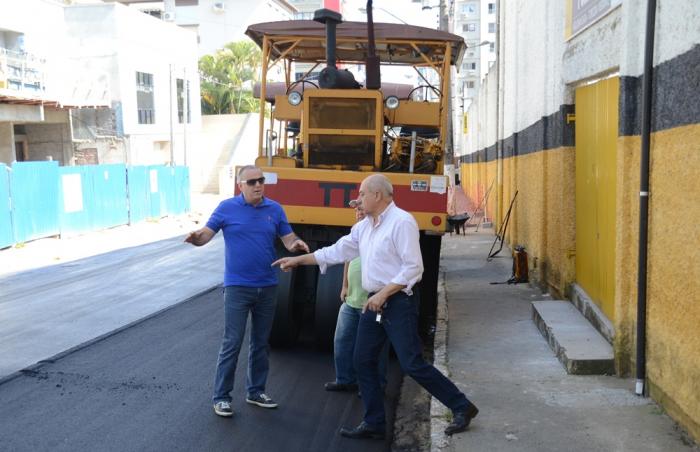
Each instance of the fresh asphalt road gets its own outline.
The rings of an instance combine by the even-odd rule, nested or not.
[[[224,243],[220,234],[206,246],[196,247],[183,243],[183,236],[118,250],[77,260],[21,272],[9,273],[4,267],[0,276],[0,378],[54,355],[98,337],[220,284],[223,272]]]
[[[247,342],[241,352],[234,390],[234,418],[225,419],[213,414],[210,401],[215,363],[222,331],[223,313],[221,290],[216,289],[165,310],[109,336],[77,348],[68,354],[23,371],[19,375],[0,384],[0,449],[7,451],[73,451],[77,450],[106,451],[176,450],[197,451],[353,451],[389,450],[391,441],[353,440],[338,435],[339,426],[354,426],[361,420],[362,404],[356,394],[330,393],[323,390],[323,382],[334,379],[332,356],[307,346],[272,351],[267,390],[281,405],[277,410],[267,410],[245,403],[245,372],[247,356]],[[400,378],[396,363],[392,361],[385,403],[392,422]]]

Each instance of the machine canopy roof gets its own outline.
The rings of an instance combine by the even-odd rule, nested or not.
[[[430,59],[431,64],[441,64],[445,57],[445,49],[448,42],[451,46],[450,65],[459,65],[466,46],[461,36],[433,29],[403,24],[374,23],[376,53],[382,63],[427,66],[424,56]],[[264,35],[271,40],[271,58],[276,59],[283,55],[293,61],[308,62],[325,62],[325,25],[311,20],[291,20],[254,24],[249,26],[245,33],[262,48]],[[361,62],[365,60],[367,52],[367,24],[363,22],[343,22],[337,25],[337,59],[341,62]],[[423,55],[416,51],[412,43],[418,48]]]

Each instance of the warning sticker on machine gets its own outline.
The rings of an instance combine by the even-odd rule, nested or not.
[[[265,182],[265,184],[277,184],[278,180],[278,175],[277,173],[269,172],[264,172]]]
[[[444,194],[446,191],[446,176],[431,176],[430,189],[432,193]]]
[[[412,180],[411,183],[411,191],[415,191],[424,192],[428,191],[428,182],[423,180]]]

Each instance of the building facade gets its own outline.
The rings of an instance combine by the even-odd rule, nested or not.
[[[700,241],[697,225],[700,220],[700,186],[696,181],[700,168],[700,105],[697,101],[700,55],[700,8],[697,2],[657,0],[653,33],[646,30],[647,2],[639,0],[574,2],[546,1],[540,8],[532,8],[530,2],[500,2],[499,21],[502,26],[496,69],[488,73],[470,110],[465,151],[460,159],[464,191],[480,202],[491,185],[494,189],[487,202],[486,214],[501,224],[512,202],[513,209],[506,237],[510,244],[527,247],[532,278],[547,292],[574,300],[614,348],[616,372],[622,376],[633,374],[637,360],[636,343],[645,344],[643,389],[696,439],[700,439],[700,318],[700,268],[697,264]],[[654,39],[651,77],[650,190],[641,189],[642,121],[645,42],[648,32]],[[638,323],[638,297],[639,257],[640,197],[649,197],[648,226],[646,276],[640,282],[646,289],[646,323]]]
[[[245,33],[248,24],[291,19],[297,10],[286,0],[268,0],[251,2],[243,0],[164,0],[162,19],[175,24],[194,33],[199,43],[199,55],[213,54],[227,43],[248,39]],[[130,3],[134,1],[125,0]]]
[[[453,78],[453,131],[455,156],[462,154],[466,146],[464,141],[466,128],[468,124],[466,113],[477,94],[482,81],[496,60],[497,30],[496,0],[458,0],[453,4],[454,12],[452,16],[451,32],[464,37],[467,48],[461,64]]]
[[[74,5],[65,9],[66,24],[71,48],[77,49],[80,58],[95,68],[108,74],[112,96],[111,109],[114,120],[105,131],[123,143],[102,160],[123,162],[132,165],[173,163],[186,165],[195,150],[201,126],[201,109],[199,99],[198,48],[195,34],[119,3],[98,4]],[[78,126],[90,122],[81,121]]]
[[[186,31],[118,3],[91,3],[68,5],[46,0],[30,0],[17,3],[0,17],[0,55],[0,162],[31,160],[54,160],[64,165],[111,163],[142,164],[186,164],[188,151],[194,151],[200,125],[199,84],[196,37]]]
[[[0,14],[0,162],[9,164],[15,161],[40,160],[55,160],[69,165],[73,160],[73,144],[71,126],[71,113],[81,109],[88,115],[93,115],[110,105],[109,81],[104,73],[87,67],[77,58],[68,45],[64,15],[64,7],[58,3],[40,0],[29,0],[15,3]]]

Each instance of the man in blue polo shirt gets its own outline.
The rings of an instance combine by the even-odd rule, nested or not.
[[[310,252],[307,244],[294,234],[280,205],[276,202],[264,197],[264,178],[262,170],[254,166],[244,166],[238,173],[238,186],[242,194],[222,201],[212,214],[205,227],[190,233],[184,241],[199,247],[208,243],[219,230],[223,231],[225,243],[225,266],[224,285],[225,325],[223,341],[218,357],[213,400],[215,413],[220,416],[229,417],[233,415],[230,392],[233,388],[236,366],[249,312],[252,318],[249,346],[246,402],[265,408],[276,408],[278,404],[264,392],[269,367],[268,358],[268,342],[275,311],[277,282],[277,270],[270,266],[276,258],[275,241],[278,236],[290,252],[301,251]]]

